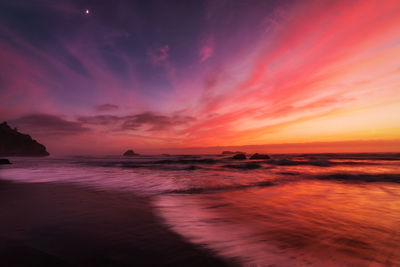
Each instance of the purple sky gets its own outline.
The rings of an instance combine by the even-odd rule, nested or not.
[[[395,1],[230,1],[130,1],[15,0],[0,2],[0,120],[5,120],[42,142],[55,154],[82,153],[116,153],[127,148],[142,150],[168,148],[293,143],[374,140],[398,140],[400,135],[399,105],[400,33],[400,3]]]

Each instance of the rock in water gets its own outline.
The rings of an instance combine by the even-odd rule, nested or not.
[[[11,162],[7,159],[0,159],[0,165],[11,164]]]
[[[238,154],[237,154],[230,159],[237,160],[246,160],[246,155],[242,153]]]
[[[47,156],[50,154],[46,150],[45,146],[32,139],[29,135],[20,133],[17,129],[13,129],[6,123],[8,122],[4,122],[0,124],[0,156]]]
[[[122,155],[125,156],[131,156],[140,155],[136,153],[132,150],[128,150]]]
[[[270,159],[270,156],[269,156],[265,154],[262,154],[257,153],[253,154],[250,158],[251,159]]]

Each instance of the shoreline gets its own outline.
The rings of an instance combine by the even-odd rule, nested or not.
[[[0,259],[5,266],[141,266],[231,266],[236,264],[217,257],[212,251],[190,243],[177,234],[171,231],[153,212],[147,198],[137,196],[132,193],[97,190],[66,183],[18,183],[0,179]]]

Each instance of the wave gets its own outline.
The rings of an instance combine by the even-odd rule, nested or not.
[[[333,180],[351,182],[385,182],[400,183],[400,174],[347,174],[335,173],[337,174],[333,174],[318,176],[316,176],[316,179],[323,180]]]
[[[151,160],[144,160],[139,158],[139,159],[120,160],[116,160],[86,161],[84,162],[80,161],[78,162],[73,162],[77,164],[82,164],[86,165],[104,167],[111,167],[134,168],[145,168],[162,165],[194,165],[198,164],[211,165],[219,163],[219,161],[211,158],[197,159],[191,158],[193,159],[173,159]]]
[[[214,164],[218,163],[218,161],[214,159],[210,158],[206,158],[204,159],[187,159],[169,160],[170,159],[156,161],[150,162],[148,163],[155,164]]]
[[[133,168],[131,169],[141,168],[153,170],[161,170],[169,171],[182,170],[191,171],[196,170],[203,169],[202,167],[195,165],[188,165],[184,166],[180,165],[140,165],[131,164],[127,165],[124,165],[119,167],[126,168]]]
[[[276,174],[291,176],[296,176],[301,174],[298,172],[279,172]]]
[[[249,170],[264,168],[271,168],[271,166],[297,166],[306,165],[320,167],[329,167],[343,165],[375,165],[378,163],[368,162],[347,161],[341,162],[336,162],[328,160],[294,160],[285,158],[281,159],[273,159],[261,161],[247,161],[239,163],[236,161],[228,159],[218,160],[211,158],[204,158],[202,159],[165,159],[153,161],[139,160],[129,161],[125,160],[115,161],[97,161],[77,162],[75,163],[103,167],[137,168],[162,169],[169,169],[173,170],[178,169],[188,169],[192,170],[202,168],[197,165],[211,165],[226,164],[217,167],[225,168]],[[163,166],[168,166],[168,165],[172,166],[189,165],[188,167],[160,167]]]
[[[277,185],[269,181],[263,181],[255,183],[242,185],[219,186],[209,187],[195,187],[184,189],[171,190],[169,191],[163,192],[165,193],[178,194],[193,194],[208,193],[224,191],[238,190],[243,189],[255,187],[263,187]]]
[[[327,159],[351,160],[379,160],[392,161],[400,160],[400,153],[323,153],[319,154],[305,154],[295,155],[295,157],[303,158],[312,160]]]
[[[274,159],[266,161],[267,164],[275,165],[280,166],[291,166],[308,165],[320,167],[329,167],[341,165],[376,165],[376,163],[368,162],[347,161],[343,162],[336,162],[328,160],[323,159],[313,160],[293,160],[287,159],[283,158],[285,159]]]
[[[248,163],[240,164],[232,164],[224,165],[223,167],[227,168],[240,169],[250,170],[251,169],[258,169],[263,167],[262,165],[257,163],[247,162]]]

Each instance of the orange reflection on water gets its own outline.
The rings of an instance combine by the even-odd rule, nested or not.
[[[356,184],[322,181],[299,181],[276,186],[215,193],[209,194],[159,196],[156,203],[161,214],[173,229],[193,242],[204,244],[226,257],[239,259],[243,264],[257,264],[262,265],[275,264],[287,266],[306,265],[331,266],[367,265],[369,266],[400,265],[400,185],[385,183]]]

